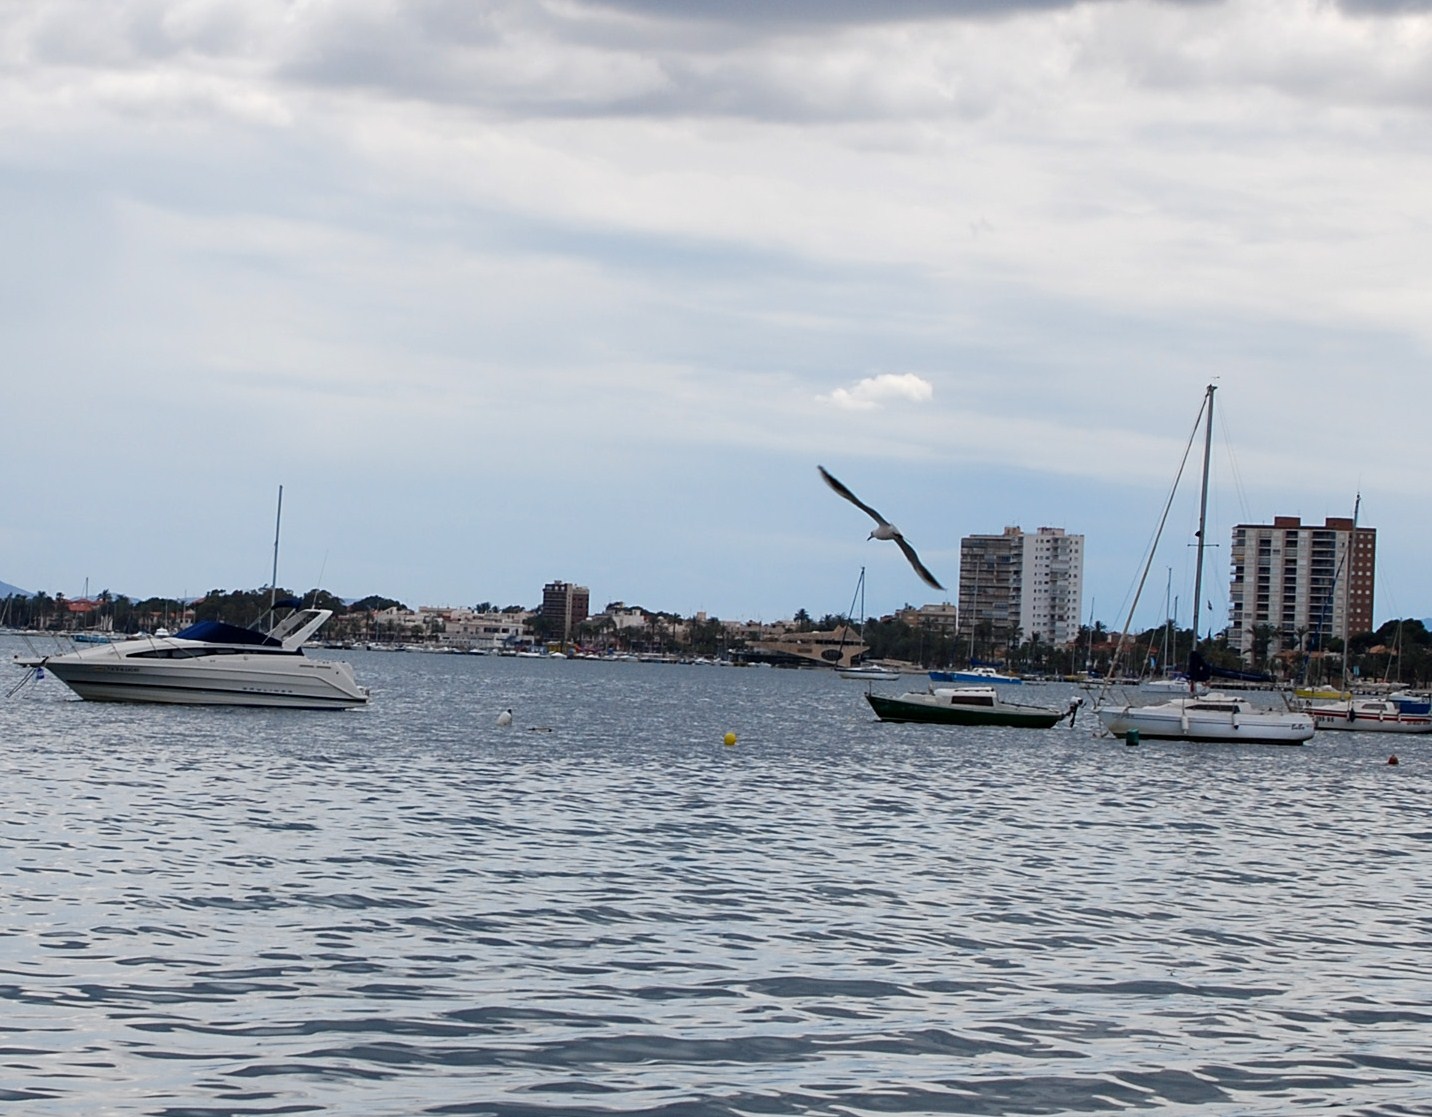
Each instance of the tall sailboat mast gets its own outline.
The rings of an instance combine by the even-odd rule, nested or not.
[[[1356,495],[1351,531],[1349,535],[1343,563],[1343,638],[1341,691],[1348,692],[1351,624],[1351,586],[1353,571],[1353,555],[1356,542],[1358,522],[1360,511],[1360,491]]]
[[[1210,468],[1212,428],[1215,385],[1209,384],[1206,390],[1205,438],[1197,544],[1193,614],[1193,650],[1197,650],[1202,603],[1202,583]]]
[[[271,579],[270,612],[274,609],[276,601],[276,585],[279,550],[283,486],[279,485],[278,490],[275,533],[273,567]]]

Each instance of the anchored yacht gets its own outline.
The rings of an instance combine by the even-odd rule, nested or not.
[[[216,621],[201,621],[173,635],[146,636],[49,655],[15,656],[17,665],[50,671],[83,699],[199,705],[233,705],[311,709],[355,707],[368,703],[368,690],[356,683],[351,667],[346,662],[309,659],[301,647],[333,614],[327,609],[296,609],[267,632]]]

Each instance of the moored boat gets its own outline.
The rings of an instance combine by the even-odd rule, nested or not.
[[[30,669],[41,668],[55,675],[80,697],[87,700],[202,705],[230,705],[311,709],[361,706],[370,699],[367,689],[358,685],[347,662],[310,659],[303,655],[302,646],[329,618],[332,610],[297,608],[266,632],[217,621],[201,621],[171,636],[147,636],[50,655],[16,656],[15,663]]]
[[[899,679],[902,675],[900,671],[892,668],[876,664],[857,664],[849,667],[837,668],[837,674],[842,678],[859,680],[886,681]]]
[[[988,666],[976,666],[964,670],[948,671],[930,671],[929,676],[932,682],[943,682],[1012,685],[1023,684],[1020,677],[1002,673]]]
[[[916,722],[973,726],[1002,726],[1028,728],[1050,728],[1067,718],[1071,721],[1083,702],[1074,698],[1066,709],[1037,705],[1011,702],[1003,698],[994,686],[934,687],[924,692],[908,692],[896,698],[867,693],[866,698],[881,721]]]
[[[1244,697],[1214,692],[1208,694],[1182,697],[1161,703],[1146,705],[1103,705],[1097,712],[1105,730],[1117,737],[1139,739],[1166,739],[1205,742],[1300,745],[1314,735],[1316,723],[1310,714],[1259,709]]]
[[[1164,702],[1146,705],[1100,701],[1097,712],[1105,731],[1132,744],[1143,738],[1212,742],[1298,745],[1312,737],[1316,728],[1309,714],[1295,711],[1283,712],[1258,708],[1245,697],[1216,692],[1192,693],[1214,676],[1214,670],[1198,652],[1198,613],[1195,609],[1194,640],[1186,671],[1190,693]],[[1201,601],[1205,548],[1215,385],[1209,384],[1199,418],[1203,429],[1203,470],[1196,544],[1194,602]],[[1223,671],[1219,674],[1246,682],[1262,682],[1266,677],[1247,672]],[[1138,599],[1135,593],[1124,632],[1129,631]],[[1144,572],[1146,577],[1156,549],[1151,547]]]
[[[1404,704],[1391,698],[1363,698],[1353,697],[1341,701],[1308,705],[1306,710],[1319,730],[1388,733],[1432,733],[1432,714],[1423,709],[1409,709],[1412,703]]]

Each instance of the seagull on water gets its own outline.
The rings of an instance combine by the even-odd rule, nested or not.
[[[894,540],[921,579],[934,588],[943,592],[944,588],[922,563],[912,546],[907,542],[899,530],[874,509],[863,502],[847,487],[822,466],[818,466],[818,470],[825,481],[834,491],[875,519],[877,525],[867,538],[883,540]]]
[[[496,720],[497,726],[502,727],[511,726],[513,719],[512,710],[509,708],[500,713]]]

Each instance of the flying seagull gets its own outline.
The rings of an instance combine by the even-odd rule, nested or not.
[[[837,493],[869,515],[878,524],[868,537],[883,540],[894,540],[921,579],[934,588],[943,592],[944,588],[922,563],[912,546],[908,543],[898,529],[875,510],[863,502],[847,487],[822,466],[818,466],[819,472],[827,484]]]

